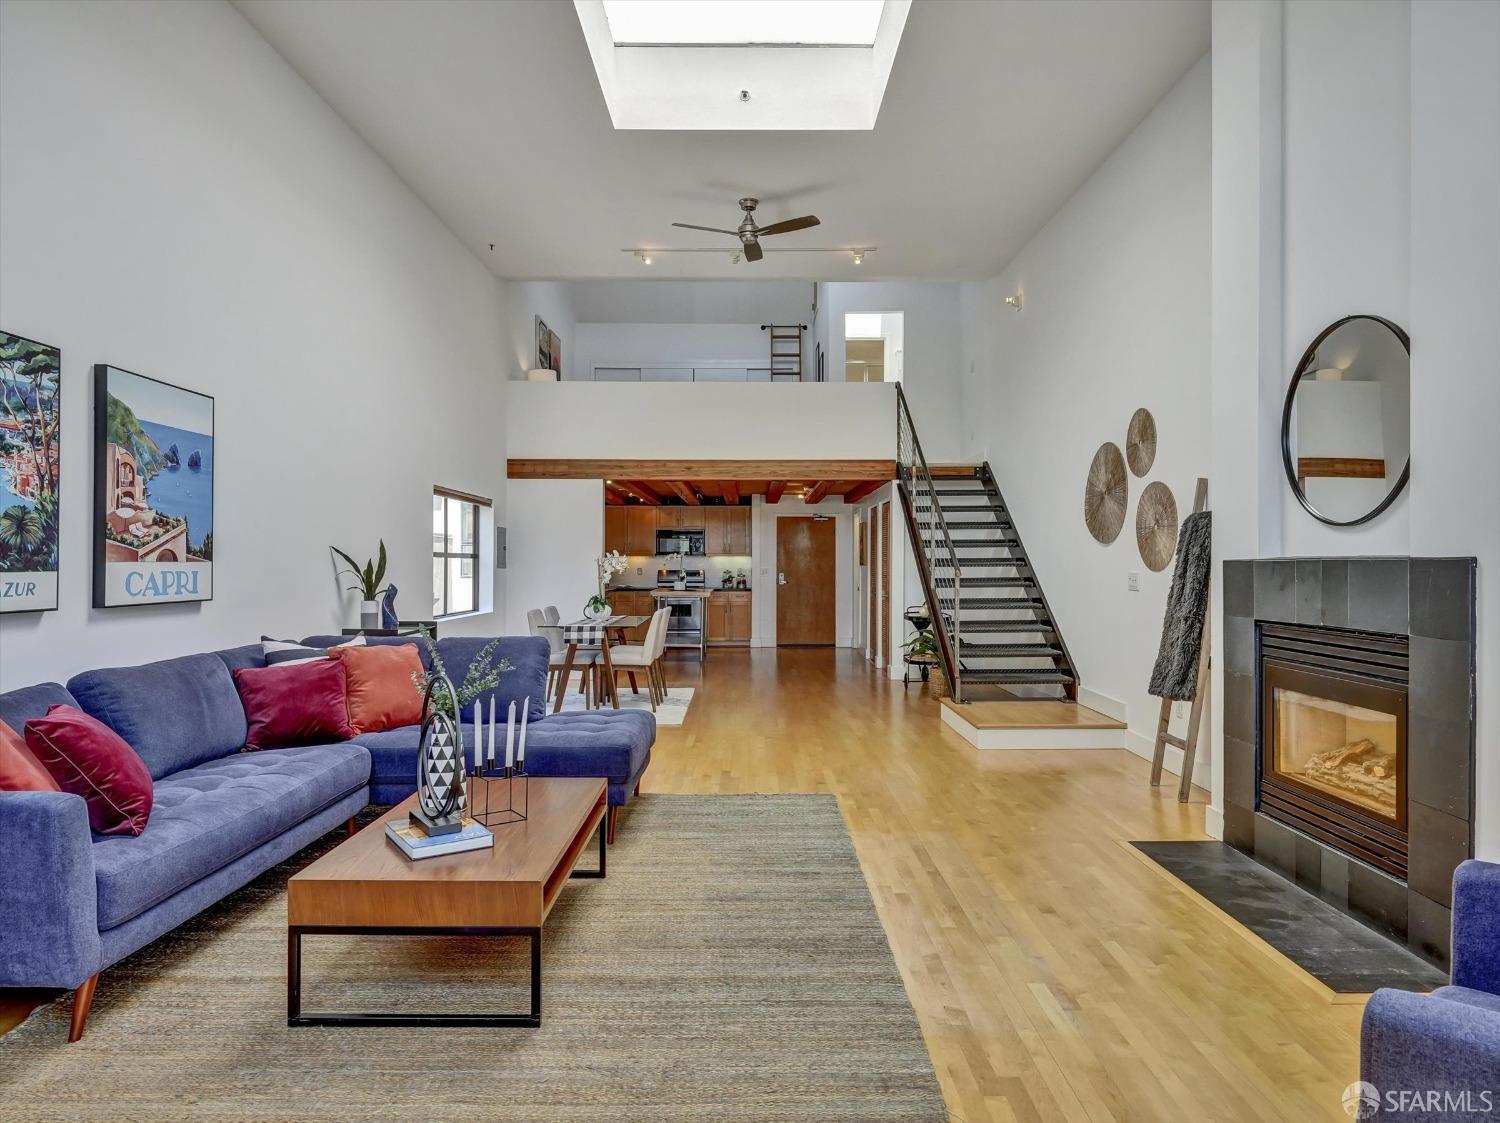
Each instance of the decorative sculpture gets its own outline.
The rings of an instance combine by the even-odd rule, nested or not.
[[[1167,484],[1157,481],[1148,485],[1138,501],[1136,516],[1136,534],[1138,547],[1142,560],[1152,572],[1161,572],[1171,561],[1176,545],[1178,530],[1178,516],[1175,498]]]
[[[1138,477],[1144,477],[1152,466],[1157,448],[1157,430],[1153,415],[1146,408],[1139,408],[1133,413],[1128,427],[1126,447],[1126,458],[1131,471]]]
[[[455,702],[451,714],[444,705],[432,703],[434,690],[441,684],[447,689],[442,698],[452,700],[458,697],[446,675],[432,674],[429,679],[424,695],[417,762],[417,806],[410,814],[410,825],[430,836],[453,834],[462,830],[465,808],[465,758],[461,726]]]
[[[1108,545],[1115,540],[1124,524],[1128,495],[1128,477],[1124,458],[1118,446],[1108,441],[1097,450],[1090,467],[1085,489],[1084,504],[1085,523],[1092,536],[1101,543]]]
[[[398,591],[397,587],[391,582],[382,593],[380,602],[381,628],[395,630],[399,627],[399,620],[394,606]]]

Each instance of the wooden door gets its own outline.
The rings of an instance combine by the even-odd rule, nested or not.
[[[836,522],[832,519],[819,520],[813,517],[777,517],[777,645],[833,645],[836,638]]]
[[[648,507],[627,507],[627,531],[626,538],[628,549],[624,552],[633,556],[650,556],[656,553],[655,535],[657,526],[657,517],[655,509]]]
[[[733,555],[751,555],[751,509],[743,507],[731,507],[726,509],[724,554]]]
[[[616,505],[607,505],[605,509],[604,547],[606,552],[617,551],[623,554],[629,553],[627,508]]]

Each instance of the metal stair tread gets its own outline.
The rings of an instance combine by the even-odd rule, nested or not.
[[[964,635],[970,633],[1026,633],[1031,632],[1056,634],[1050,620],[1044,618],[1035,620],[979,621],[961,621],[958,630],[958,636],[961,642]]]
[[[1039,643],[1003,643],[999,644],[983,643],[960,639],[961,654],[965,657],[987,658],[1056,657],[1062,654],[1061,648],[1055,645]]]
[[[1038,669],[1033,671],[1022,669],[1005,670],[967,667],[960,662],[963,679],[978,683],[1047,684],[1065,685],[1075,681],[1075,676],[1069,672]]]

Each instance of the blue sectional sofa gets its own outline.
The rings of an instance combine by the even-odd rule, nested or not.
[[[394,804],[414,792],[418,729],[414,726],[359,737],[351,742],[242,753],[248,726],[230,670],[266,664],[259,644],[132,667],[87,671],[61,684],[47,683],[0,694],[0,719],[19,731],[54,704],[73,705],[110,726],[139,753],[154,782],[154,804],[146,829],[138,837],[92,835],[83,798],[58,792],[0,792],[0,851],[7,865],[0,884],[0,986],[75,989],[71,1041],[81,1036],[99,973],[340,825],[370,803]],[[512,700],[532,699],[526,770],[536,776],[599,776],[609,781],[608,835],[613,842],[619,808],[632,797],[650,760],[656,722],[650,713],[633,711],[545,714],[548,644],[537,637],[504,637],[498,652],[513,665],[493,694],[502,713]],[[446,638],[438,642],[439,655],[457,682],[485,640]],[[310,637],[308,642],[340,642],[344,637]]]
[[[1500,1112],[1500,865],[1470,859],[1459,866],[1454,877],[1451,984],[1426,995],[1379,989],[1366,1005],[1361,1032],[1361,1079],[1375,1087],[1381,1113],[1389,1111],[1403,1119],[1442,1120],[1489,1118],[1491,1112]]]

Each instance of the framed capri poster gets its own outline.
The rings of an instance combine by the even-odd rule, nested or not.
[[[60,437],[60,351],[56,347],[0,331],[0,613],[52,610],[58,607]]]
[[[212,600],[214,464],[214,398],[108,365],[94,367],[95,547],[93,582],[95,608]]]

